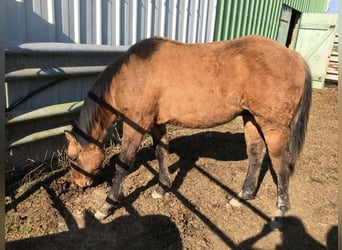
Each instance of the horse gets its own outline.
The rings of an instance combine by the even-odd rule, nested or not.
[[[155,37],[139,41],[118,57],[98,76],[88,94],[80,111],[79,120],[73,124],[71,131],[65,131],[67,142],[67,154],[73,179],[78,186],[85,187],[92,185],[95,176],[101,170],[105,156],[103,148],[105,138],[109,129],[118,118],[122,119],[123,126],[121,150],[115,162],[115,176],[106,198],[94,215],[99,220],[104,219],[118,207],[124,179],[134,162],[137,151],[144,135],[149,132],[152,136],[155,155],[159,165],[159,183],[152,196],[159,199],[170,189],[172,184],[167,164],[168,150],[166,123],[189,128],[209,128],[229,122],[238,116],[242,116],[247,155],[249,160],[247,174],[238,197],[241,201],[255,198],[258,178],[263,160],[267,152],[276,177],[277,197],[275,214],[282,217],[290,208],[288,191],[289,179],[303,147],[311,103],[312,87],[312,79],[309,67],[303,58],[296,52],[285,47],[276,41],[260,36],[248,36],[237,39],[199,44],[187,44],[165,38]]]

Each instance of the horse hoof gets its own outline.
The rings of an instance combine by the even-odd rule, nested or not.
[[[269,226],[271,229],[272,230],[278,230],[282,229],[283,225],[283,217],[276,217],[271,221],[269,222]]]
[[[232,198],[229,202],[230,205],[234,207],[240,207],[242,204],[239,199],[236,198]]]
[[[164,196],[166,192],[164,188],[160,186],[158,186],[152,194],[152,197],[155,199],[160,199],[164,197],[162,196]]]
[[[114,206],[109,203],[106,201],[104,201],[104,202],[100,208],[98,209],[94,215],[94,217],[98,220],[102,220],[106,218],[110,213],[111,210]]]
[[[94,215],[94,217],[98,220],[102,220],[106,218],[109,214],[107,213],[103,213],[102,211],[98,210]]]
[[[152,196],[151,194],[152,198],[156,199],[160,199],[163,198],[163,195],[161,194],[160,194],[157,190],[153,191]]]

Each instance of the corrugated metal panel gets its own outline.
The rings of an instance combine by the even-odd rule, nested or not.
[[[217,40],[224,40],[231,39],[247,35],[255,34],[267,36],[271,38],[276,38],[276,28],[278,24],[280,9],[281,6],[279,1],[273,0],[266,1],[264,0],[248,0],[244,1],[234,0],[226,1],[228,0],[218,0],[218,14],[214,39]]]
[[[185,42],[209,42],[213,40],[216,15],[216,0],[118,0],[114,1],[102,0],[6,0],[7,41],[34,42],[68,42],[92,44],[125,45],[130,45],[141,39],[153,36],[161,36],[168,37]]]
[[[105,46],[85,45],[53,43],[43,43],[23,44],[10,42],[6,46],[6,63],[5,67],[7,88],[6,93],[6,98],[8,106],[14,103],[31,91],[51,81],[51,77],[60,77],[67,74],[74,78],[77,73],[70,73],[73,68],[74,72],[78,72],[84,76],[93,75],[93,79],[100,71],[94,72],[94,68],[101,66],[105,67],[113,61],[115,56],[129,48],[126,46]],[[18,108],[25,109],[39,108],[44,106],[64,102],[68,102],[83,99],[87,93],[92,82],[79,77],[72,80],[65,80],[54,88],[48,89],[41,93],[36,95],[27,102],[24,103]]]
[[[238,0],[218,0],[217,6],[218,6],[214,40],[225,40],[253,34],[258,35],[262,35],[273,39],[277,38],[280,17],[282,6],[285,5],[295,9],[300,12],[324,12],[326,5],[326,0],[314,0],[316,1],[308,0],[246,0],[242,1]]]
[[[327,0],[283,0],[282,2],[290,7],[291,7],[303,13],[320,13],[324,12],[327,6]]]
[[[100,0],[6,0],[7,39],[12,41],[33,42],[49,41],[54,42],[69,42],[93,44],[130,45],[144,38],[154,36],[165,36],[185,42],[208,42],[213,40],[215,32],[215,40],[230,39],[251,34],[259,34],[275,39],[277,35],[281,6],[285,4],[301,12],[324,12],[327,0],[201,0],[118,0],[114,1]]]
[[[98,74],[120,54],[127,50],[128,46],[104,46],[52,43],[31,43],[27,44],[15,43],[7,43],[6,48],[5,82],[6,108],[6,157],[7,167],[15,166],[17,170],[23,168],[28,163],[27,159],[38,161],[50,158],[56,150],[62,148],[65,140],[60,136],[69,124],[71,120],[77,118],[74,108],[79,106],[76,102],[84,99]]]

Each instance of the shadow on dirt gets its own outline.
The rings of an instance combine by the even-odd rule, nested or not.
[[[200,157],[204,157],[222,161],[239,161],[247,159],[245,139],[243,133],[230,133],[228,132],[224,133],[212,131],[213,132],[203,132],[195,134],[188,136],[184,136],[176,138],[170,141],[170,153],[176,153],[182,160],[186,160],[195,161]]]
[[[104,249],[182,249],[182,243],[179,232],[176,226],[168,217],[157,215],[152,215],[140,217],[135,215],[123,216],[108,224],[101,224],[89,213],[85,213],[86,226],[82,229],[73,230],[66,232],[34,238],[25,239],[6,243],[6,249],[40,249],[44,250],[49,249]]]
[[[316,250],[323,249],[337,249],[337,232],[331,231],[333,235],[336,233],[336,240],[334,244],[334,236],[332,235],[327,235],[327,247],[326,247],[316,240],[311,236],[307,233],[303,223],[300,218],[292,216],[284,218],[284,225],[281,230],[282,234],[282,244],[276,249],[318,249]],[[329,248],[335,245],[336,243],[336,248]]]
[[[221,161],[241,161],[247,159],[245,140],[243,132],[234,134],[227,132],[228,133],[214,132],[203,132],[187,136],[183,136],[170,140],[169,147],[169,152],[170,154],[174,153],[180,157],[179,161],[169,167],[170,173],[173,173],[180,169],[181,173],[179,173],[174,182],[172,189],[176,189],[181,185],[181,181],[185,176],[187,172],[191,170],[197,160],[201,157],[209,158]],[[106,182],[110,185],[115,173],[115,163],[118,155],[114,155],[110,160],[109,164],[105,167],[101,173],[96,179],[96,185]],[[147,147],[139,150],[136,157],[136,162],[134,166],[130,171],[131,173],[137,170],[140,165],[152,160],[156,158],[152,147]]]
[[[326,236],[327,248],[307,233],[303,223],[298,217],[293,216],[289,216],[284,218],[283,222],[283,226],[280,230],[282,234],[282,242],[279,246],[278,244],[275,249],[280,250],[280,249],[297,250],[308,249],[323,250],[327,249],[332,250],[332,249],[337,250],[338,237],[337,226],[332,227]],[[269,226],[265,224],[261,231],[253,237],[250,238],[242,242],[236,246],[236,249],[253,249],[253,245],[259,240],[271,233],[272,231]]]
[[[131,215],[122,217],[108,224],[102,224],[96,220],[90,212],[85,213],[85,228],[79,229],[75,220],[62,202],[49,187],[50,182],[60,177],[60,175],[52,177],[42,183],[38,183],[7,207],[6,211],[13,208],[41,186],[45,187],[54,203],[54,207],[58,210],[63,217],[70,231],[61,233],[6,243],[6,249],[99,249],[182,249],[182,243],[179,231],[176,225],[167,217],[159,215],[153,215],[141,217],[131,205],[138,198],[141,193],[149,188],[158,184],[158,174],[148,162],[155,159],[152,147],[140,149],[137,158],[137,162],[132,172],[142,165],[155,176],[144,186],[138,187],[135,191],[125,198],[122,204]],[[170,153],[176,153],[181,159],[170,166],[170,172],[179,171],[170,190],[189,210],[212,230],[230,249],[252,249],[255,243],[273,231],[267,225],[272,219],[246,200],[241,202],[258,216],[265,220],[265,224],[261,231],[254,236],[239,243],[234,242],[226,233],[219,228],[207,217],[197,209],[196,205],[183,196],[178,190],[189,171],[194,168],[207,178],[224,190],[232,197],[237,197],[237,193],[215,178],[204,169],[196,165],[196,161],[201,157],[211,158],[222,161],[241,161],[247,159],[245,141],[242,133],[235,133],[204,132],[186,136],[179,137],[170,141]],[[282,244],[275,249],[327,249],[325,247],[310,236],[306,231],[302,221],[296,217],[285,217],[282,230]],[[112,157],[111,164],[102,173],[97,180],[98,184],[106,181],[109,185],[115,173],[113,167],[116,157]],[[332,228],[327,236],[328,249],[337,249],[337,226]],[[268,161],[263,163],[264,175],[267,170]],[[104,237],[104,235],[113,235],[110,239]],[[262,177],[258,180],[262,183]],[[87,236],[88,240],[84,241]]]

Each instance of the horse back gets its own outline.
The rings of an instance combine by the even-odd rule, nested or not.
[[[251,36],[233,40],[201,44],[185,44],[161,38],[149,39],[140,44],[135,45],[131,51],[129,63],[124,66],[126,73],[120,88],[122,103],[126,102],[127,110],[133,105],[142,112],[149,113],[153,116],[157,116],[157,123],[174,122],[189,127],[209,127],[229,121],[245,110],[255,113],[271,116],[278,116],[281,109],[292,113],[302,93],[305,74],[301,57],[297,53],[290,50],[272,40],[257,36]],[[284,123],[288,122],[289,117],[284,117]],[[278,117],[273,118],[279,122]]]

